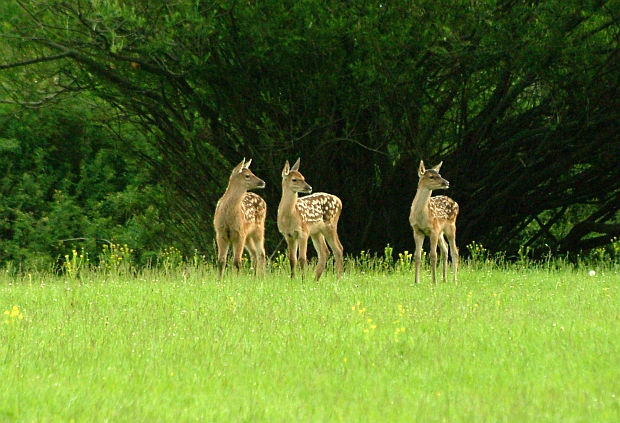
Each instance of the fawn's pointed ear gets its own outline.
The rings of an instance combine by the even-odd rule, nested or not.
[[[298,159],[295,163],[291,169],[291,170],[296,171],[298,171],[300,163],[300,158],[298,158]]]
[[[239,173],[243,170],[245,162],[245,158],[233,169],[232,174],[233,175],[235,175]]]
[[[288,175],[290,171],[290,166],[288,160],[285,163],[282,173],[282,177],[284,177]]]
[[[439,171],[443,163],[443,161],[440,162],[440,163],[433,168],[432,169],[439,173]]]
[[[418,176],[421,178],[424,174],[426,171],[423,161],[421,159],[418,171]]]
[[[249,159],[245,164],[243,167],[245,169],[249,169],[249,167],[252,161],[252,159]]]

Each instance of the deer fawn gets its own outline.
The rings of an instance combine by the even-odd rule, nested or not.
[[[250,189],[265,188],[265,182],[254,175],[249,168],[252,160],[245,161],[245,159],[232,170],[228,186],[224,194],[217,203],[214,219],[218,252],[219,275],[221,279],[224,274],[229,246],[233,244],[233,263],[238,273],[241,267],[241,260],[244,247],[249,251],[255,276],[260,271],[263,277],[265,273],[265,260],[264,237],[266,210],[266,202],[259,196],[246,190]]]
[[[338,279],[342,276],[343,266],[343,248],[337,233],[337,225],[342,209],[342,202],[338,197],[325,193],[318,193],[298,198],[298,193],[308,193],[312,192],[312,187],[306,183],[304,177],[299,171],[300,159],[298,159],[291,169],[287,160],[282,173],[282,196],[278,211],[278,228],[285,238],[288,246],[288,252],[291,269],[291,278],[295,277],[297,258],[297,252],[299,248],[299,262],[303,280],[307,261],[307,246],[308,238],[311,238],[318,255],[318,262],[314,279],[318,281],[324,269],[330,253],[327,242],[335,255]]]
[[[430,257],[433,283],[436,283],[437,243],[440,245],[443,269],[443,280],[446,281],[448,247],[444,238],[444,234],[448,238],[453,270],[453,281],[457,283],[457,272],[459,255],[456,245],[456,220],[459,210],[458,203],[446,196],[430,197],[433,189],[449,189],[449,182],[440,176],[439,170],[443,162],[431,169],[426,170],[421,160],[418,172],[419,179],[418,188],[412,204],[409,220],[413,229],[416,248],[415,255],[415,283],[419,283],[420,266],[423,243],[425,236],[430,237]]]

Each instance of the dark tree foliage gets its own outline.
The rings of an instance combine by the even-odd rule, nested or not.
[[[443,159],[442,175],[452,183],[449,194],[461,204],[457,241],[461,247],[475,240],[491,250],[515,253],[521,245],[562,252],[583,250],[606,244],[619,234],[620,180],[620,101],[619,2],[562,0],[474,2],[436,1],[365,2],[311,1],[100,1],[17,0],[0,6],[5,23],[2,39],[5,98],[24,105],[50,102],[85,91],[107,102],[126,122],[141,125],[150,144],[133,152],[151,165],[169,192],[166,219],[170,237],[186,252],[212,249],[212,214],[217,200],[224,190],[230,169],[243,157],[253,158],[253,171],[269,183],[264,195],[269,206],[268,249],[273,251],[280,239],[274,224],[280,193],[280,174],[284,161],[301,157],[301,170],[314,188],[339,195],[345,204],[339,230],[346,251],[381,250],[388,242],[400,250],[414,247],[407,214],[417,186],[416,168],[421,158],[431,166]]]
[[[85,109],[26,109],[17,114],[6,113],[8,108],[0,106],[0,227],[0,264],[26,268],[51,268],[64,262],[66,255],[72,255],[74,250],[89,257],[95,265],[103,244],[115,243],[142,246],[135,254],[138,264],[152,258],[163,245],[156,245],[162,226],[151,222],[157,220],[161,195],[150,179],[149,174],[136,165],[102,129],[94,114]]]

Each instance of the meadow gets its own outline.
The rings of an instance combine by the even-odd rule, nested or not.
[[[0,328],[0,421],[228,422],[611,422],[620,421],[620,279],[617,265],[602,265],[595,269],[565,265],[501,265],[464,263],[459,272],[459,284],[441,283],[432,286],[428,269],[423,272],[422,283],[415,285],[409,261],[386,272],[348,261],[344,277],[338,281],[331,270],[317,284],[311,278],[291,280],[285,271],[272,266],[266,279],[254,279],[248,271],[238,276],[229,270],[221,282],[212,266],[186,263],[132,272],[125,269],[68,271],[63,274],[3,272],[0,276],[0,304],[5,310]]]

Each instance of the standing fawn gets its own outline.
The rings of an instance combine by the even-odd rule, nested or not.
[[[217,203],[214,219],[218,252],[219,275],[222,279],[225,270],[228,250],[231,243],[233,247],[233,263],[239,273],[244,247],[249,251],[255,276],[260,271],[261,275],[265,276],[265,260],[264,237],[266,210],[266,203],[261,197],[253,193],[247,192],[248,189],[265,188],[265,182],[254,175],[249,168],[252,160],[245,161],[245,159],[232,170],[228,186],[224,194]]]
[[[325,193],[318,193],[298,198],[298,193],[308,193],[312,192],[312,187],[306,183],[304,177],[299,171],[300,159],[290,168],[287,160],[282,173],[282,196],[278,211],[278,228],[285,238],[288,246],[288,252],[291,269],[291,279],[296,275],[297,252],[299,248],[299,262],[303,280],[307,261],[307,246],[308,238],[311,238],[318,255],[318,263],[314,280],[318,281],[326,265],[330,252],[327,246],[327,242],[335,255],[338,279],[342,276],[343,266],[343,248],[337,235],[337,225],[342,209],[342,202],[338,197]]]
[[[441,177],[439,172],[442,162],[434,168],[426,170],[421,160],[418,172],[419,179],[418,188],[412,204],[409,220],[413,229],[416,248],[415,255],[415,283],[419,283],[420,266],[424,236],[430,237],[430,257],[433,283],[436,283],[437,243],[440,245],[443,270],[443,280],[446,281],[448,248],[443,234],[448,238],[453,270],[453,281],[457,283],[457,272],[459,255],[456,245],[456,220],[459,210],[458,203],[446,196],[430,197],[433,189],[449,189],[449,182]]]

